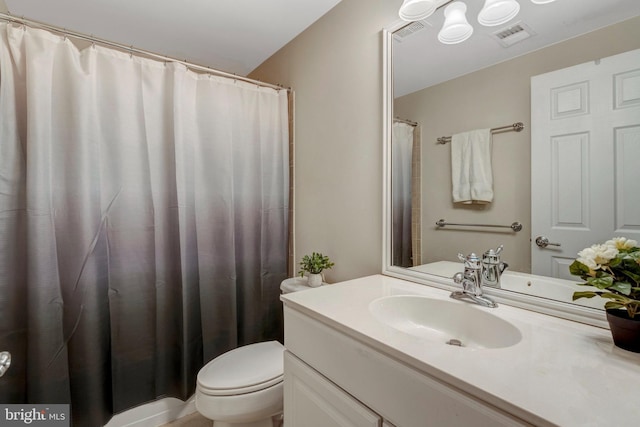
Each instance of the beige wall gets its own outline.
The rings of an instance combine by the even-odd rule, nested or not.
[[[251,73],[250,77],[292,87],[295,91],[295,205],[296,263],[305,254],[315,251],[329,256],[335,263],[335,268],[326,272],[326,280],[333,282],[381,272],[382,242],[382,81],[381,28],[396,21],[401,0],[344,0],[322,18]]]
[[[423,216],[423,263],[444,259],[456,261],[458,251],[481,253],[491,247],[505,244],[504,259],[510,263],[510,268],[517,271],[530,271],[530,171],[530,77],[539,74],[623,52],[640,47],[640,17],[622,23],[447,82],[400,98],[395,101],[394,115],[419,122],[422,130]],[[511,132],[495,135],[493,145],[494,203],[485,207],[466,207],[454,205],[451,198],[450,145],[437,145],[435,138],[473,129],[507,125],[519,121],[525,122],[525,130],[520,133]],[[504,224],[520,221],[525,227],[520,233],[440,230],[433,225],[440,217],[452,222]]]
[[[322,18],[251,73],[250,77],[292,87],[295,91],[295,203],[296,263],[305,254],[314,251],[330,256],[337,264],[326,275],[328,281],[333,282],[376,273],[381,271],[382,235],[382,80],[381,29],[396,21],[401,0],[344,0]],[[479,252],[503,243],[513,270],[528,271],[530,254],[529,237],[530,225],[529,76],[639,47],[639,18],[619,26],[604,37],[584,36],[581,42],[569,41],[572,47],[567,52],[558,45],[500,65],[405,97],[397,104],[395,114],[422,123],[423,141],[435,141],[437,137],[471,129],[522,121],[528,126],[523,132],[497,135],[494,141],[494,179],[496,183],[496,200],[489,209],[463,209],[452,206],[450,193],[449,146],[424,143],[423,260],[452,259],[463,249],[452,237],[463,233],[472,250]],[[526,226],[520,234],[470,233],[454,231],[435,231],[431,225],[440,218],[452,219],[462,217],[483,220],[490,214],[490,221],[508,224],[517,220]],[[488,81],[500,80],[499,90],[490,88]]]

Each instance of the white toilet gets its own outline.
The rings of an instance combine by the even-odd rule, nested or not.
[[[213,427],[273,427],[272,418],[283,412],[283,353],[285,349],[278,341],[270,341],[243,346],[227,352],[217,357],[205,365],[198,373],[195,400],[196,408],[200,414],[209,419],[214,420]],[[281,286],[282,293],[293,292],[309,288],[304,278],[286,279]]]

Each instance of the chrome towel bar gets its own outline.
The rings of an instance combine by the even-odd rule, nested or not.
[[[503,228],[511,228],[514,232],[518,232],[522,230],[522,224],[518,222],[514,222],[510,225],[502,225],[480,224],[473,224],[451,223],[443,219],[441,219],[435,223],[440,228],[447,226],[447,225],[460,226],[486,227]]]
[[[492,133],[511,131],[519,132],[524,129],[524,125],[522,122],[518,122],[511,125],[494,128],[490,129]],[[445,136],[437,138],[438,144],[445,144],[451,141],[451,136]]]

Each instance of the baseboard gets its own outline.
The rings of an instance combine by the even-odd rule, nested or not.
[[[178,399],[172,398],[165,398],[133,408],[125,412],[116,415],[103,427],[156,427],[168,423],[185,416],[196,412],[195,403],[195,398],[192,396],[188,401],[184,402]]]

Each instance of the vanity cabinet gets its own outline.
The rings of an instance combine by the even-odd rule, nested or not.
[[[285,345],[286,349],[284,385],[285,391],[284,409],[286,427],[378,426],[390,427],[467,426],[481,427],[512,426],[529,426],[533,425],[469,394],[462,390],[415,369],[389,356],[381,351],[379,342],[361,342],[340,329],[338,324],[335,328],[313,318],[313,313],[306,314],[289,307],[285,300]]]
[[[379,427],[382,421],[381,417],[321,375],[287,351],[284,357],[284,363],[285,375],[284,379],[285,425],[294,427],[326,427],[331,426],[354,427]]]

